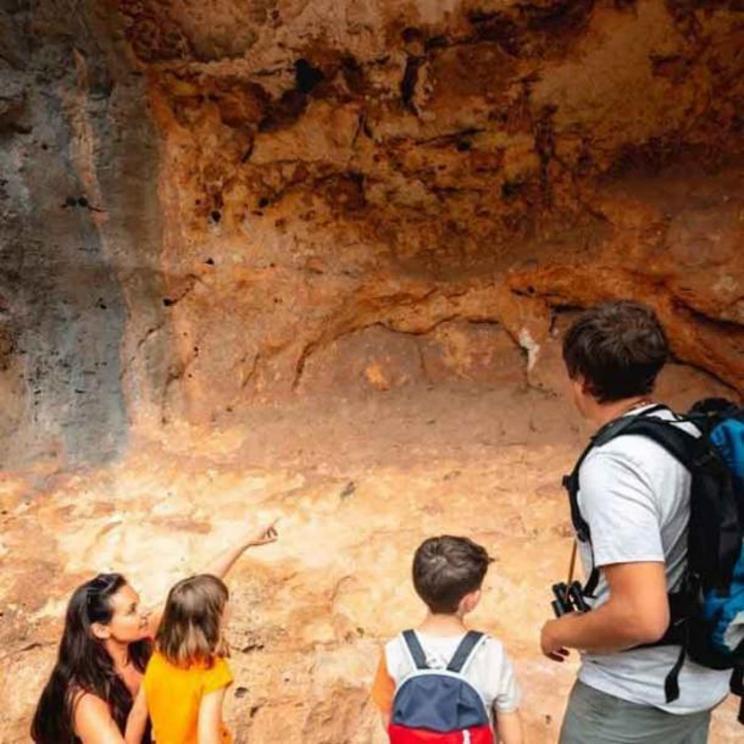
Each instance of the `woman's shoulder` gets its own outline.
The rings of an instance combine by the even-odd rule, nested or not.
[[[76,734],[82,738],[111,727],[117,728],[112,716],[109,703],[98,695],[78,688],[72,694],[73,723]]]

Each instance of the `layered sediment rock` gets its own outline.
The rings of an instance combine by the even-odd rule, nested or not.
[[[744,56],[744,13],[737,0],[531,0],[299,1],[11,0],[0,11],[0,468],[26,471],[0,481],[1,555],[14,561],[0,581],[7,689],[10,740],[22,740],[35,693],[52,656],[63,599],[76,582],[98,568],[122,568],[154,599],[182,569],[177,559],[218,524],[261,506],[287,512],[290,543],[238,576],[238,684],[228,715],[239,736],[254,741],[369,742],[376,725],[365,692],[379,640],[410,620],[416,600],[398,588],[407,575],[410,549],[429,531],[470,531],[503,557],[482,622],[513,646],[531,694],[527,717],[536,742],[553,737],[569,677],[545,671],[533,644],[544,610],[544,577],[562,573],[568,526],[557,479],[581,443],[577,421],[560,399],[560,334],[574,311],[603,299],[629,297],[652,304],[664,320],[678,363],[663,383],[662,396],[682,406],[699,394],[744,393]],[[162,576],[153,576],[141,547],[150,544],[163,560]],[[49,550],[40,557],[27,539],[36,530]],[[721,742],[733,730],[723,717],[716,730]],[[506,601],[519,627],[500,618]]]
[[[0,426],[14,453],[91,459],[120,451],[132,423],[155,424],[180,419],[208,425],[257,402],[282,398],[303,389],[305,368],[332,343],[335,381],[357,385],[359,363],[346,339],[379,330],[398,335],[399,381],[429,380],[421,353],[453,358],[438,325],[457,322],[460,348],[483,341],[483,323],[500,328],[536,362],[555,308],[582,306],[609,297],[638,297],[656,306],[667,324],[676,355],[742,390],[742,275],[742,13],[735,2],[696,3],[656,0],[632,2],[372,2],[159,3],[123,1],[117,4],[14,3],[3,13],[3,253],[2,296],[4,407]],[[449,364],[454,379],[470,374]]]

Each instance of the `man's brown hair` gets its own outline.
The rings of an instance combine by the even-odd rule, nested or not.
[[[652,393],[658,374],[668,358],[669,351],[666,335],[654,311],[645,305],[630,301],[615,301],[598,305],[583,312],[566,333],[563,343],[563,356],[570,379],[582,378],[592,396],[601,404]]]
[[[477,590],[481,587],[489,565],[492,560],[485,549],[468,538],[445,535],[427,539],[420,545],[415,554],[413,564],[413,581],[416,592],[432,613],[441,614],[454,614],[457,610],[460,602],[465,595]]]
[[[156,637],[157,649],[173,664],[184,668],[195,663],[204,663],[210,666],[215,656],[226,656],[228,650],[221,633],[221,619],[229,594],[226,585],[216,576],[204,574],[184,579],[173,586],[169,593],[164,612]]]

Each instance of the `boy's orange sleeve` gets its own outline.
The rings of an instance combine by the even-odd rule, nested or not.
[[[384,650],[381,655],[372,688],[371,696],[376,705],[382,713],[389,713],[392,709],[393,700],[395,691],[395,682],[390,676],[387,668]]]

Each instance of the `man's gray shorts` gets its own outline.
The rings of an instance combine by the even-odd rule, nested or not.
[[[628,702],[594,689],[577,681],[570,696],[560,736],[560,744],[707,744],[711,715],[710,711],[686,715],[674,715],[653,707]]]

